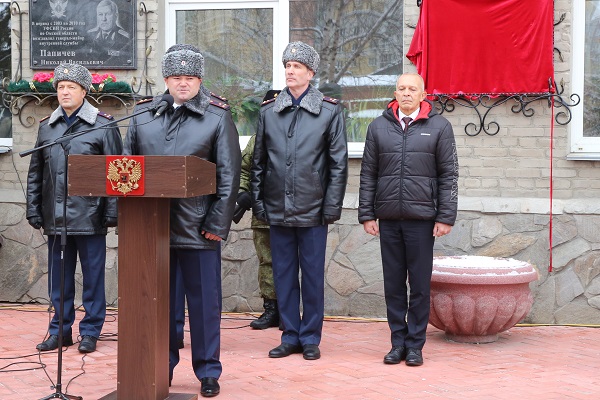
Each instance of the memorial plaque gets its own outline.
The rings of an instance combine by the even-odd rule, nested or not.
[[[52,70],[61,62],[72,62],[80,64],[90,69],[136,69],[136,0],[30,0],[30,30],[31,68]]]

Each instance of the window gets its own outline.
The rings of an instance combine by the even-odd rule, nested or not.
[[[321,58],[319,69],[314,81],[315,86],[326,95],[340,99],[347,112],[347,128],[350,156],[361,157],[368,124],[375,118],[380,115],[393,95],[397,76],[402,73],[403,2],[390,0],[350,0],[344,1],[318,0],[289,0],[290,18],[290,41],[301,40],[315,47]],[[378,61],[378,55],[384,49],[385,60]]]
[[[287,20],[280,15],[287,15],[287,1],[274,0],[260,1],[169,1],[167,15],[167,48],[176,43],[184,43],[196,45],[201,51],[205,59],[205,76],[203,83],[209,90],[227,98],[232,110],[234,120],[241,136],[247,138],[239,140],[243,147],[248,137],[255,133],[258,113],[264,95],[269,89],[285,86],[284,70],[280,60],[288,39],[286,34],[274,34],[274,32],[288,32]]]
[[[573,92],[581,96],[582,104],[573,108],[573,119],[571,125],[571,152],[567,158],[572,159],[600,159],[600,0],[586,0],[584,1],[573,1]]]
[[[403,2],[399,0],[347,0],[342,2],[326,0],[210,0],[171,0],[166,2],[166,47],[176,43],[196,44],[201,50],[206,60],[205,83],[207,88],[228,98],[241,136],[254,134],[255,122],[262,97],[268,89],[281,89],[286,86],[281,56],[288,42],[301,40],[315,47],[321,57],[320,67],[313,84],[326,95],[340,99],[347,112],[347,126],[350,156],[361,156],[368,123],[380,114],[393,95],[396,77],[402,72],[402,38]],[[386,58],[385,66],[379,62],[379,55],[383,50]],[[239,144],[244,145],[246,140],[241,139]]]
[[[10,7],[10,3],[6,1],[0,1],[0,80],[11,79],[11,39],[10,20],[11,16]],[[8,108],[6,108],[3,102],[0,102],[0,153],[7,152],[12,148],[12,116]]]

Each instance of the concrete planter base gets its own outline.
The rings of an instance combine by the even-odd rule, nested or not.
[[[473,256],[456,256],[434,258],[431,286],[430,324],[444,331],[448,340],[465,343],[487,343],[496,341],[499,333],[510,328],[527,316],[533,303],[533,297],[529,288],[529,283],[538,279],[538,273],[531,264],[513,259]]]

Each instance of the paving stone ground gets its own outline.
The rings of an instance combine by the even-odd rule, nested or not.
[[[388,327],[386,321],[327,318],[324,324],[320,361],[305,361],[300,353],[281,359],[268,359],[267,352],[280,343],[280,331],[274,328],[263,331],[252,330],[248,325],[254,316],[240,314],[224,314],[222,320],[222,336],[221,357],[223,368],[220,399],[348,399],[459,399],[463,400],[526,399],[600,399],[600,329],[592,327],[550,326],[517,326],[501,334],[497,342],[486,344],[463,344],[446,341],[442,331],[429,326],[424,352],[425,364],[420,367],[383,364],[382,359],[390,348]],[[54,393],[51,381],[56,379],[57,352],[38,354],[35,347],[44,337],[49,319],[45,306],[4,304],[0,308],[0,399],[40,399]],[[96,353],[80,355],[75,344],[63,352],[63,393],[81,396],[86,400],[98,399],[116,390],[117,366],[117,310],[109,313]],[[171,392],[199,393],[200,386],[191,369],[189,335],[186,331],[185,346],[181,354],[182,360],[176,369]],[[77,312],[77,321],[82,318],[83,313]]]

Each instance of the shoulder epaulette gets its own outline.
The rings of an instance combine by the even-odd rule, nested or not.
[[[261,103],[261,106],[264,106],[271,103],[272,102],[273,102],[277,99],[275,98],[271,98],[273,99],[266,100]]]
[[[136,104],[142,104],[147,102],[152,101],[152,98],[146,98],[148,99],[144,99],[137,102]]]
[[[221,108],[227,110],[231,109],[230,108],[229,104],[228,104],[225,102],[219,102],[212,99],[210,100],[210,104]]]
[[[210,95],[222,101],[223,102],[228,103],[228,100],[224,97],[214,93],[215,92],[210,92]]]
[[[99,110],[98,115],[103,117],[107,119],[111,119],[113,118],[112,115],[105,113],[101,111],[100,112]]]
[[[276,99],[276,97],[280,94],[281,90],[269,90],[265,95],[261,104],[261,106],[264,105],[268,104],[272,101]]]
[[[40,120],[40,123],[48,119],[49,117],[50,119],[50,115],[49,115],[45,117]]]
[[[338,99],[326,96],[324,96],[323,99],[323,101],[326,101],[333,104],[338,104],[339,102],[339,100]]]

